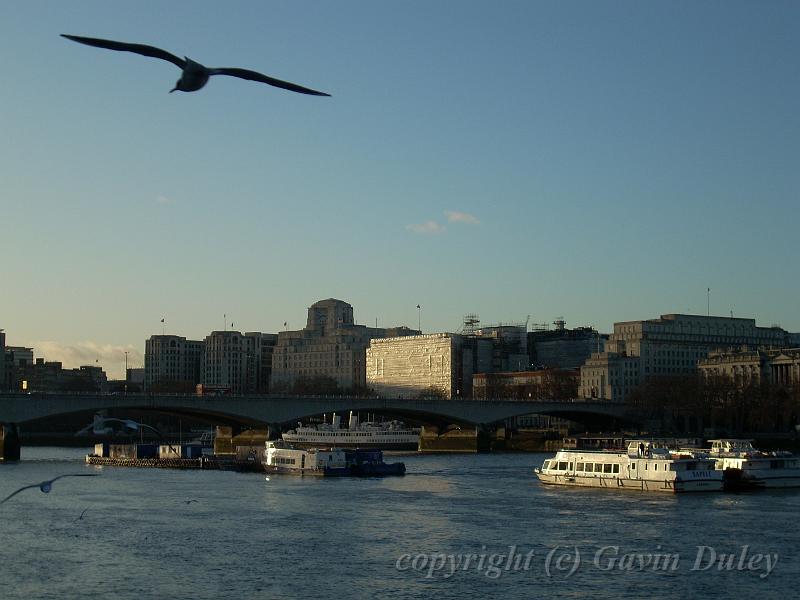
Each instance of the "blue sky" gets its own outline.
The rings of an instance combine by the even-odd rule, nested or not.
[[[594,325],[608,332],[615,321],[649,318],[671,312],[705,313],[708,286],[713,314],[748,316],[798,332],[797,213],[800,184],[800,4],[793,2],[224,2],[77,2],[6,3],[0,7],[0,141],[0,240],[5,251],[0,272],[0,322],[11,344],[39,344],[49,358],[85,362],[93,353],[114,372],[126,347],[140,357],[145,337],[160,332],[162,316],[170,332],[197,338],[223,326],[224,312],[238,329],[272,331],[303,326],[306,308],[316,300],[335,296],[352,303],[359,323],[416,325],[419,303],[424,330],[457,330],[464,313],[479,312],[483,322],[550,322],[563,315],[570,326]],[[59,37],[60,32],[152,44],[210,65],[249,68],[333,94],[331,98],[307,97],[235,78],[215,77],[200,93],[169,93],[180,72],[167,62],[75,44]]]

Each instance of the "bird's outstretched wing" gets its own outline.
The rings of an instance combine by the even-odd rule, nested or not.
[[[93,429],[94,425],[94,423],[90,424],[84,428],[76,432],[74,435],[77,436],[88,435],[89,431]]]
[[[212,75],[227,75],[264,83],[277,87],[296,92],[310,95],[323,96],[330,96],[330,94],[318,91],[295,84],[270,77],[254,71],[237,68],[211,68],[208,72]]]
[[[183,69],[186,61],[164,50],[148,45],[120,42],[95,38],[77,36],[65,34],[61,34],[61,36],[76,42],[91,46],[113,50],[133,52],[141,55],[166,60]]]
[[[100,474],[94,473],[77,473],[75,474],[63,474],[56,477],[51,480],[50,481],[51,484],[59,479],[67,477],[72,477],[93,476],[97,476]]]
[[[39,484],[34,484],[26,486],[25,486],[15,491],[1,501],[0,500],[0,504],[4,503],[14,496],[23,491],[27,489],[36,488],[37,488],[41,485]]]
[[[144,428],[150,430],[156,434],[160,437],[161,437],[160,431],[154,427],[142,423],[138,423],[139,428]]]

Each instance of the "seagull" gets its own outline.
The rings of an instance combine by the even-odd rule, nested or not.
[[[189,500],[184,500],[184,503],[188,505],[194,502],[194,503],[198,503],[199,501],[195,499],[191,499]]]
[[[17,494],[27,489],[38,488],[44,493],[48,493],[51,491],[53,483],[59,479],[66,477],[98,476],[98,474],[94,473],[81,473],[79,474],[66,474],[58,476],[50,480],[47,480],[37,484],[28,485],[18,489],[1,501],[0,504],[4,503]]]
[[[123,419],[107,417],[101,417],[98,415],[93,423],[75,433],[75,436],[79,436],[88,434],[90,430],[98,426],[105,427],[107,423],[118,423],[122,425],[122,429],[127,433],[135,433],[141,428],[149,429],[161,438],[160,432],[155,428],[146,424],[137,422],[130,419]]]
[[[84,515],[88,511],[89,507],[88,507],[84,509],[80,515],[76,520],[82,520]]]
[[[190,92],[199,90],[204,87],[211,75],[227,75],[264,83],[298,93],[320,96],[331,96],[328,94],[270,77],[254,71],[237,68],[209,68],[187,57],[182,59],[166,51],[149,45],[129,43],[64,34],[60,35],[73,41],[91,46],[113,50],[131,52],[171,62],[183,71],[181,77],[170,92],[179,91]]]

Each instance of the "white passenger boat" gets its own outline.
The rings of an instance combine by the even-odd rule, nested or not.
[[[716,469],[723,473],[727,489],[736,490],[758,488],[800,487],[800,458],[788,452],[765,452],[755,449],[750,439],[712,439],[709,455],[716,462]]]
[[[626,451],[560,450],[554,458],[544,461],[542,467],[534,470],[538,478],[544,484],[631,490],[657,491],[674,493],[704,491],[720,491],[724,488],[722,472],[717,470],[713,459],[685,454],[674,454],[664,448],[655,447],[647,440],[630,440]]]
[[[334,413],[331,424],[326,422],[321,424],[308,426],[298,423],[298,427],[282,434],[283,440],[295,447],[311,448],[325,446],[339,446],[365,448],[379,448],[385,450],[418,450],[420,429],[407,427],[404,423],[395,420],[384,422],[359,422],[358,416],[351,411],[347,428],[341,428],[341,417]]]

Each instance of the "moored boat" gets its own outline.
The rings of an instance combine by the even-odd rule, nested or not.
[[[789,452],[766,452],[755,449],[750,439],[711,439],[711,448],[707,455],[715,461],[715,468],[723,473],[726,489],[737,491],[754,489],[800,487],[800,458]]]
[[[265,450],[262,465],[267,473],[279,473],[322,476],[357,476],[370,477],[392,475],[402,475],[406,472],[404,463],[384,463],[382,450],[377,449],[309,448],[296,448],[282,440],[265,442]]]
[[[341,427],[341,417],[334,413],[330,423],[326,422],[314,425],[304,425],[299,422],[296,428],[283,433],[282,439],[296,448],[314,448],[332,446],[344,447],[377,448],[388,450],[417,450],[419,445],[420,428],[412,428],[397,420],[378,422],[370,421],[360,422],[358,415],[351,411],[347,427]]]
[[[551,459],[545,460],[541,468],[534,469],[538,478],[543,484],[630,490],[656,491],[674,493],[706,491],[721,491],[723,487],[722,473],[716,469],[713,459],[685,454],[674,454],[665,448],[654,447],[648,440],[630,440],[626,451],[561,450]]]

